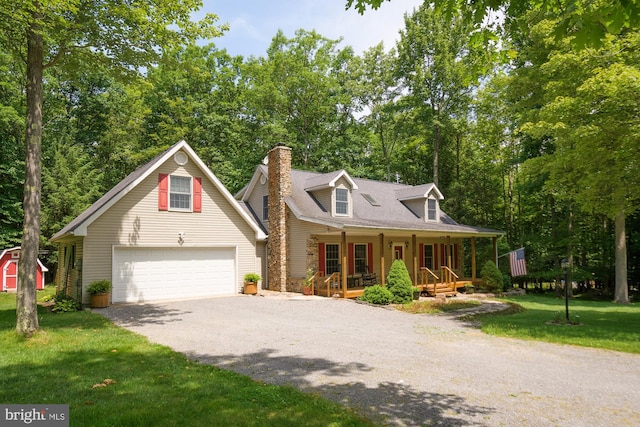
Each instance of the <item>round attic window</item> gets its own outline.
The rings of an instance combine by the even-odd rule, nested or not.
[[[188,161],[188,157],[187,156],[184,152],[180,151],[174,155],[174,160],[177,164],[181,166],[185,165]]]
[[[266,178],[263,174],[260,178],[260,184],[264,185],[266,181]]]

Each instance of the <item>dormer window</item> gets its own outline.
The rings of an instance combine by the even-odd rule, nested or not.
[[[437,200],[430,198],[428,199],[427,200],[427,221],[437,221]]]
[[[335,215],[345,216],[349,215],[349,190],[342,188],[335,188]]]

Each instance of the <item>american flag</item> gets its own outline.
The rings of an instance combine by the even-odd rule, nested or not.
[[[525,256],[524,247],[516,250],[509,253],[511,277],[522,276],[527,275],[527,270]]]

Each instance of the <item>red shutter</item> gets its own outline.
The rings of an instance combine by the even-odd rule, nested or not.
[[[425,267],[424,262],[424,244],[420,243],[419,246],[419,266],[420,268]]]
[[[318,258],[319,260],[318,271],[321,272],[321,276],[324,276],[325,272],[325,243],[319,243],[318,246]]]
[[[162,211],[167,211],[169,206],[168,200],[169,178],[169,174],[159,174],[158,179],[158,209]]]
[[[458,244],[454,244],[454,268],[457,269],[458,269],[458,263],[459,265],[458,256]]]
[[[193,212],[202,212],[202,178],[198,177],[193,177]]]
[[[438,245],[437,243],[433,245],[434,262],[433,267],[436,270],[438,270],[440,266],[439,267],[438,260],[439,260],[438,255]]]
[[[368,243],[367,250],[367,264],[368,262],[367,269],[367,273],[373,273],[374,269],[373,260],[373,243]]]
[[[348,243],[348,272],[349,276],[354,274],[355,266],[355,260],[354,243]]]

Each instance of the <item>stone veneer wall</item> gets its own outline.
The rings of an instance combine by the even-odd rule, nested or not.
[[[287,291],[288,264],[287,250],[288,246],[287,241],[287,210],[284,198],[291,195],[291,149],[283,145],[277,145],[268,154],[268,209],[269,233],[267,245],[268,278],[267,289],[281,291]]]

